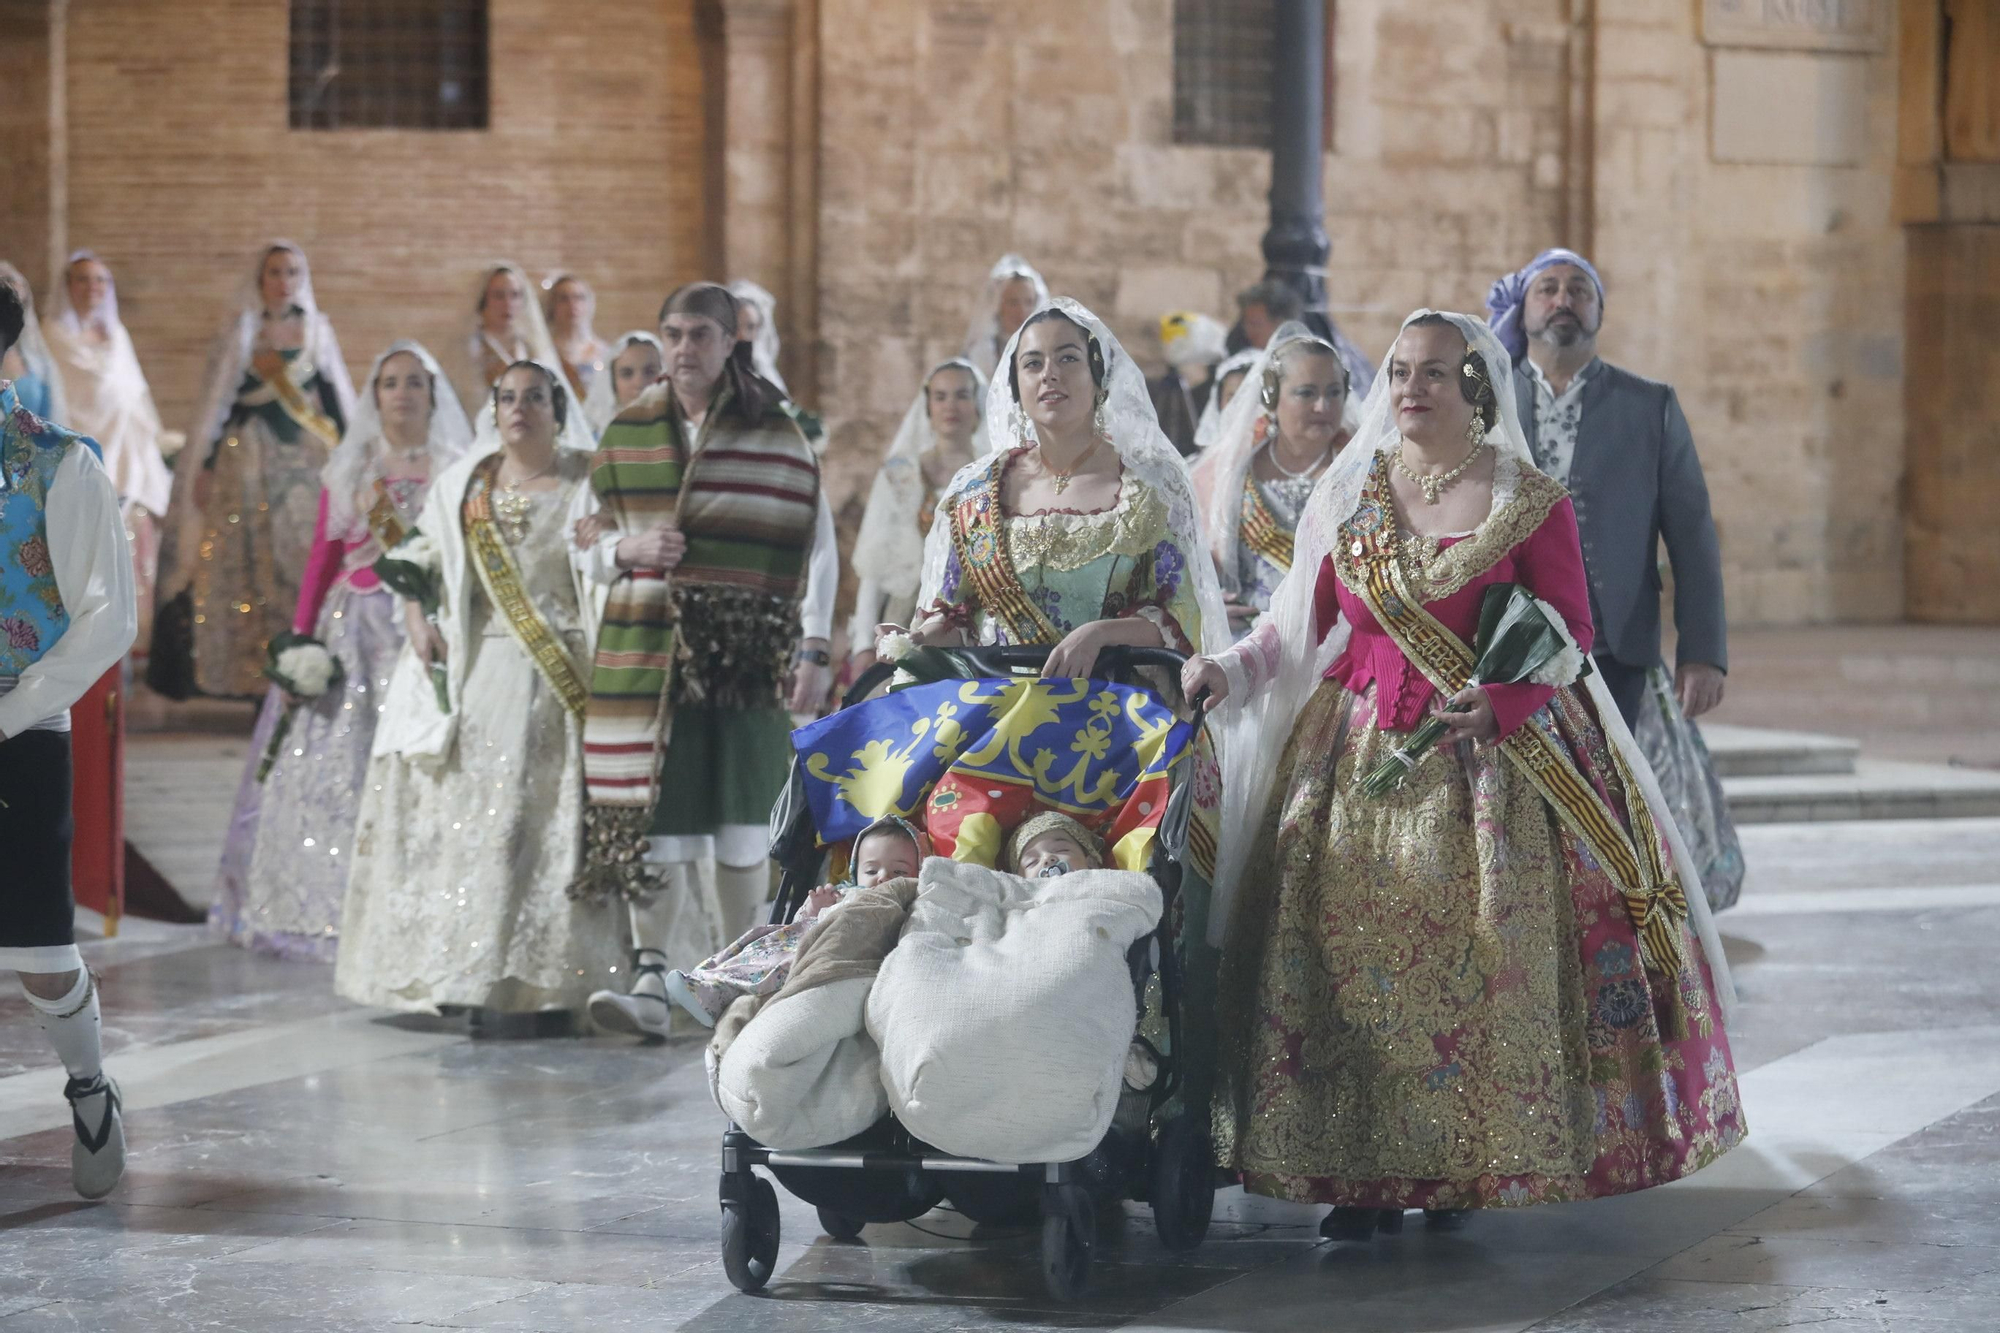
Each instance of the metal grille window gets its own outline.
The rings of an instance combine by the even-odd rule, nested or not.
[[[488,127],[488,0],[290,0],[289,124],[295,129],[390,128],[456,130]]]
[[[1266,148],[1270,147],[1271,90],[1274,52],[1274,19],[1276,0],[1175,0],[1173,26],[1174,142],[1183,144]]]

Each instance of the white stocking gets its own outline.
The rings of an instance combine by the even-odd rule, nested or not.
[[[648,904],[628,904],[633,948],[654,955],[641,960],[674,969],[690,969],[719,950],[728,937],[720,935],[723,914],[712,882],[696,862],[678,861],[664,864],[666,883]],[[663,983],[655,973],[639,976],[632,992],[664,995]]]
[[[726,938],[733,940],[742,934],[763,917],[770,898],[770,864],[768,860],[760,860],[752,866],[740,867],[717,863],[716,869],[717,889],[726,926]]]
[[[40,1024],[70,1076],[85,1083],[95,1080],[101,1069],[100,1010],[97,991],[92,974],[85,968],[68,994],[52,1001],[27,992],[27,998],[36,1011]]]

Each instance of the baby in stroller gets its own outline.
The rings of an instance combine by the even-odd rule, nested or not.
[[[809,893],[792,921],[784,925],[760,924],[693,969],[669,971],[665,977],[667,997],[705,1026],[713,1028],[729,1005],[744,995],[771,995],[783,988],[805,936],[822,915],[838,907],[849,887],[871,887],[898,878],[917,876],[928,844],[924,834],[909,822],[893,815],[875,821],[856,838],[847,885],[822,885]]]
[[[1009,839],[1008,862],[1010,870],[1024,878],[1052,878],[1067,874],[1074,870],[1102,868],[1103,861],[1100,841],[1076,819],[1057,811],[1045,811],[1023,820]]]

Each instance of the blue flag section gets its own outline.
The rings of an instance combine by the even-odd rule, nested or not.
[[[874,820],[892,813],[925,824],[938,854],[992,865],[1006,831],[1037,809],[1062,809],[1104,836],[1122,862],[1141,855],[1164,810],[1171,772],[1187,755],[1192,728],[1161,701],[1136,688],[1096,680],[1025,678],[945,681],[908,688],[834,714],[792,733],[820,841],[827,845],[853,837]]]

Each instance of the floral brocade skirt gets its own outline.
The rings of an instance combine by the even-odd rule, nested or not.
[[[1502,750],[1466,745],[1432,752],[1398,791],[1377,800],[1361,793],[1360,779],[1406,736],[1378,730],[1374,698],[1326,681],[1303,710],[1280,762],[1275,796],[1231,917],[1219,986],[1220,1067],[1214,1100],[1218,1156],[1253,1192],[1291,1200],[1354,1206],[1452,1208],[1525,1205],[1626,1193],[1686,1176],[1740,1142],[1745,1126],[1713,981],[1692,930],[1681,929],[1685,965],[1671,978],[1644,968],[1623,896]],[[1562,691],[1549,713],[1587,779],[1623,813],[1623,796],[1594,716],[1577,691]]]

